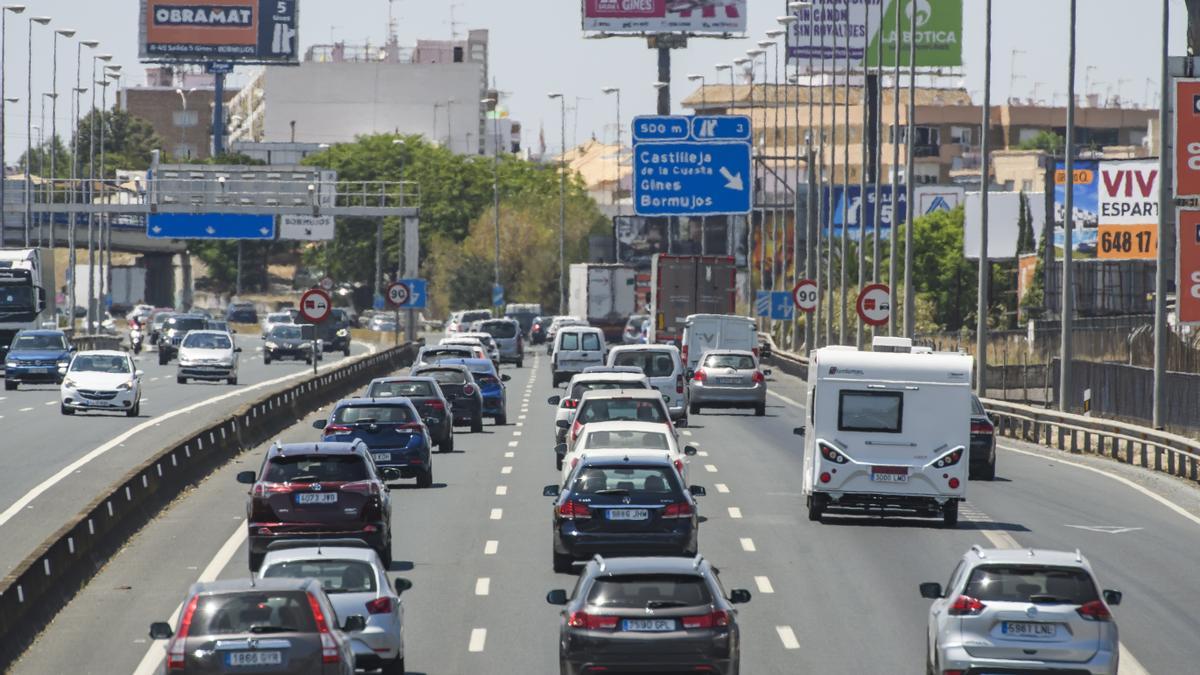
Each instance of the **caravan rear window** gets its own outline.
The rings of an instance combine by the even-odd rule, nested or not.
[[[849,431],[887,433],[901,433],[902,427],[903,393],[882,391],[841,391],[839,398],[838,427],[839,431]]]

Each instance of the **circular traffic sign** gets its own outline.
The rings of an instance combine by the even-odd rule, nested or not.
[[[390,285],[387,290],[387,301],[394,307],[401,307],[409,303],[411,293],[409,288],[406,284],[397,282]]]
[[[334,286],[334,281],[332,277],[326,276],[321,279],[318,286],[326,291],[331,291]]]
[[[857,312],[861,320],[868,325],[879,326],[887,324],[891,313],[889,286],[882,284],[871,284],[862,289],[857,299]]]
[[[819,299],[816,280],[802,279],[797,282],[792,291],[793,298],[798,309],[807,313],[811,313],[815,311]]]
[[[315,324],[325,321],[330,315],[332,308],[332,302],[328,293],[322,289],[316,288],[303,292],[300,301],[300,315],[305,321]]]

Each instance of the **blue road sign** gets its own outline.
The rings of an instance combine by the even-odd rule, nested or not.
[[[770,318],[774,320],[790,321],[794,319],[794,315],[795,309],[794,300],[791,293],[787,291],[773,291],[770,295]]]
[[[427,306],[427,284],[425,279],[401,279],[397,282],[404,285],[409,289],[407,302],[399,306],[399,309],[425,309]]]
[[[146,236],[152,238],[186,239],[265,240],[275,239],[276,230],[274,215],[218,214],[158,213],[149,215],[147,219]]]
[[[770,291],[762,290],[756,291],[756,302],[755,300],[756,316],[762,318],[770,318],[772,311],[772,295]]]
[[[642,116],[634,120],[634,189],[635,213],[640,216],[710,216],[749,213],[751,209],[753,175],[751,166],[750,119],[744,116],[702,116],[693,118],[674,116]]]
[[[864,215],[861,209],[860,185],[851,185],[847,190],[840,186],[825,187],[824,192],[825,198],[831,211],[833,226],[833,236],[840,237],[841,233],[843,200],[848,196],[850,200],[846,205],[849,224],[848,239],[858,241],[860,237],[860,222],[864,221],[869,235],[873,234],[874,222],[873,216],[879,218],[881,239],[890,240],[893,221],[902,223],[906,220],[907,204],[907,195],[905,186],[899,186],[899,211],[898,218],[894,218],[890,185],[881,185],[878,202],[873,187],[868,189],[868,203],[870,207]]]
[[[499,307],[505,305],[505,293],[503,285],[493,285],[492,290],[492,307]]]

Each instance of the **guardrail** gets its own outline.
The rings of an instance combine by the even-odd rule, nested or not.
[[[412,363],[416,353],[415,345],[409,344],[357,359],[341,368],[305,378],[294,385],[250,402],[229,416],[174,443],[130,471],[40,545],[0,582],[0,673],[19,657],[31,641],[128,539],[188,487],[193,485],[240,453],[264,443],[307,414],[380,376]]]

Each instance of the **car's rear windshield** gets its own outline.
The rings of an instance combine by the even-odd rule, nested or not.
[[[489,372],[479,372],[473,371],[474,379],[482,386],[498,385],[501,381],[497,376]]]
[[[459,322],[471,323],[476,321],[480,321],[492,318],[491,312],[481,310],[476,311],[470,311],[464,312]]]
[[[463,385],[467,383],[469,379],[468,375],[462,371],[454,370],[428,370],[420,372],[420,375],[432,378],[441,384]]]
[[[292,315],[289,313],[273,313],[268,315],[267,320],[270,323],[288,323],[286,324],[294,323]]]
[[[741,370],[752,370],[756,368],[753,356],[742,355],[720,354],[714,354],[706,356],[703,366],[710,368],[727,368]]]
[[[463,347],[461,348],[450,348],[432,349],[425,352],[421,355],[421,360],[425,363],[436,363],[442,360],[456,358],[470,358],[475,356],[469,348]]]
[[[972,396],[972,414],[979,416],[985,416],[986,412],[978,398]]]
[[[334,423],[349,424],[368,424],[372,423],[385,424],[402,424],[416,421],[407,405],[352,405],[338,408],[334,414],[333,419]]]
[[[354,455],[299,455],[275,457],[269,461],[263,475],[262,481],[278,483],[350,482],[368,480],[369,474],[366,465],[361,457]]]
[[[639,381],[607,382],[601,381],[589,382],[576,383],[572,388],[570,398],[578,400],[588,391],[599,390],[632,389],[643,389],[647,388],[643,382]]]
[[[647,399],[600,399],[586,402],[576,418],[582,423],[605,421],[641,421],[665,423],[667,419],[660,402]]]
[[[713,601],[708,585],[703,578],[695,575],[678,574],[646,574],[642,575],[623,575],[599,577],[594,582],[588,594],[587,603],[592,606],[610,608],[661,608],[708,605]]]
[[[302,331],[300,327],[295,325],[276,325],[269,334],[269,337],[280,339],[302,339]]]
[[[669,444],[666,434],[661,432],[617,431],[605,431],[593,431],[586,436],[585,449],[618,449],[625,448],[648,449],[669,449]]]
[[[508,321],[500,321],[496,322],[489,322],[482,324],[481,330],[498,339],[510,339],[516,337],[518,330],[518,325]]]
[[[200,330],[205,328],[207,319],[200,317],[191,317],[185,318],[179,317],[168,320],[168,327],[172,329],[185,331],[192,330]]]
[[[677,492],[674,476],[665,467],[653,466],[630,466],[623,464],[619,466],[591,465],[580,470],[572,483],[571,491],[574,496],[632,496],[635,503],[637,498],[656,500]]]
[[[25,335],[19,335],[14,341],[11,347],[12,351],[23,350],[63,350],[67,348],[65,335],[45,335],[27,334]]]
[[[326,593],[357,593],[374,592],[377,588],[375,571],[367,562],[356,560],[319,559],[319,560],[287,561],[271,565],[261,575],[266,578],[314,578],[320,581]]]
[[[378,382],[372,385],[367,392],[368,396],[373,398],[402,397],[430,397],[436,395],[433,384],[423,381],[402,381],[400,382]]]
[[[674,372],[675,368],[673,355],[669,352],[662,350],[637,350],[618,352],[614,358],[613,366],[630,366],[640,368],[647,377],[670,377]]]
[[[1083,569],[1059,567],[1021,565],[1017,566],[989,565],[973,569],[964,594],[982,601],[992,601],[1062,603],[1081,605],[1098,599],[1097,589],[1090,575]]]
[[[305,593],[300,591],[278,591],[274,592],[249,591],[243,592],[200,596],[188,632],[188,636],[206,636],[254,633],[263,634],[287,632],[312,633],[316,631],[312,608]]]
[[[201,334],[192,333],[187,335],[182,344],[183,347],[200,349],[227,350],[231,348],[232,344],[229,338],[223,335],[200,333]]]

